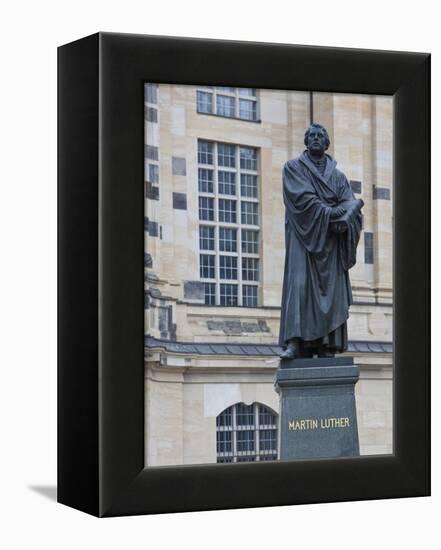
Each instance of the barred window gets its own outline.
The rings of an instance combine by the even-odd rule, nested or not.
[[[207,87],[200,87],[197,91],[197,112],[203,114],[211,114],[231,118],[237,118],[249,121],[258,121],[258,103],[257,90],[253,88],[217,87]]]
[[[259,191],[258,154],[256,148],[247,146],[213,142],[203,139],[198,141],[198,165],[199,213],[200,224],[199,247],[201,253],[208,250],[213,252],[217,259],[214,264],[214,281],[205,287],[205,304],[212,305],[258,307],[259,298],[259,272],[260,268],[259,255]]]
[[[268,407],[259,403],[248,404],[238,403],[229,407],[219,414],[216,419],[216,445],[217,463],[253,462],[258,461],[277,460],[278,456],[277,431],[277,414]]]

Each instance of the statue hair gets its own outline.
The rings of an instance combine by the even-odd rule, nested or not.
[[[312,123],[305,132],[304,141],[305,146],[307,146],[307,143],[310,132],[312,128],[319,128],[323,130],[325,135],[326,141],[326,148],[328,148],[330,144],[330,141],[328,133],[325,127],[317,123]]]

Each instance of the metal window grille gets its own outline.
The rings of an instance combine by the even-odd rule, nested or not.
[[[277,414],[268,407],[259,403],[248,404],[238,403],[229,407],[216,417],[216,451],[218,463],[248,462],[274,460],[278,458],[277,444],[278,432],[278,421]]]

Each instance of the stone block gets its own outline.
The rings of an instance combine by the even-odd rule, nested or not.
[[[289,362],[297,365],[293,368],[279,368],[276,374],[275,386],[280,396],[280,459],[340,457],[359,455],[359,444],[354,389],[359,377],[359,368],[353,364],[353,358],[306,359],[300,359]]]

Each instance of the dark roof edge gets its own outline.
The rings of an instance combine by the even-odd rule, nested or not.
[[[202,343],[186,342],[177,342],[159,339],[149,336],[145,336],[145,348],[162,348],[167,351],[177,353],[188,353],[206,355],[251,355],[274,356],[279,354],[283,349],[275,343],[270,344],[235,343],[225,342],[206,342]],[[361,353],[393,353],[393,342],[375,341],[376,342],[368,341],[353,340],[348,342],[348,352]]]

